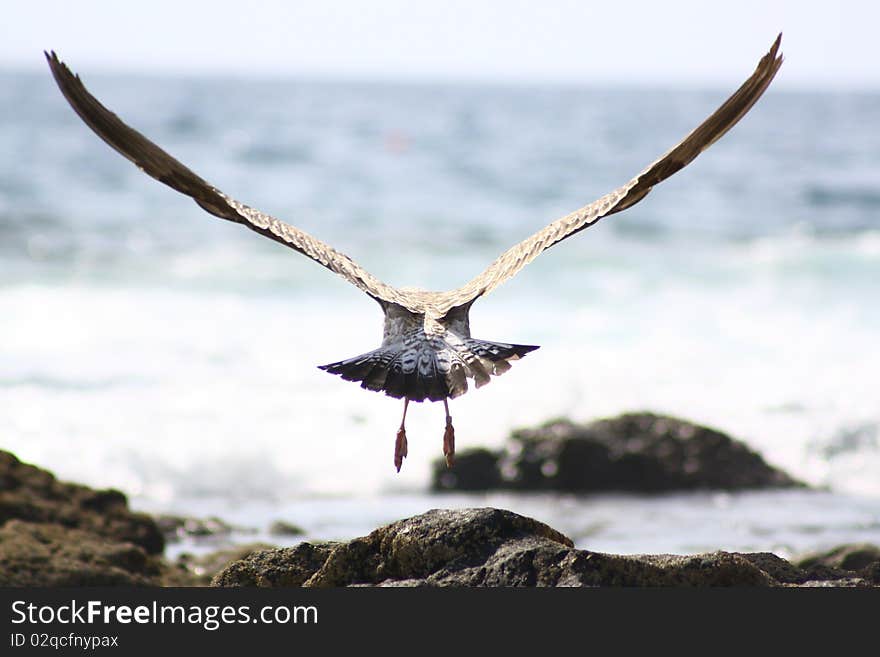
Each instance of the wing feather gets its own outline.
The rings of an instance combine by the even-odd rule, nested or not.
[[[768,87],[782,64],[783,58],[778,52],[781,42],[781,33],[768,52],[760,61],[751,77],[710,116],[678,144],[625,184],[588,205],[555,221],[505,252],[482,273],[458,289],[442,294],[441,306],[444,311],[466,304],[491,291],[517,273],[546,249],[592,225],[602,218],[631,207],[644,198],[654,186],[680,170],[721,137],[747,113]]]
[[[215,216],[241,224],[305,255],[339,275],[378,301],[398,303],[407,307],[412,305],[406,294],[382,282],[345,255],[320,240],[297,228],[237,201],[211,185],[140,133],[127,125],[116,115],[102,105],[85,87],[80,79],[53,53],[45,53],[54,78],[64,96],[81,119],[105,142],[151,177],[190,197],[204,209]]]

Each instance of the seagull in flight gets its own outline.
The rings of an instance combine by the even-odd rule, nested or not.
[[[394,464],[398,472],[408,452],[405,424],[408,402],[443,401],[446,415],[442,449],[449,467],[454,464],[455,434],[447,400],[461,396],[468,391],[468,378],[478,388],[511,368],[511,363],[539,347],[472,338],[468,313],[473,303],[512,277],[549,247],[642,200],[657,185],[684,167],[735,125],[764,93],[782,64],[781,33],[747,80],[723,104],[684,139],[626,183],[589,204],[553,222],[500,255],[486,270],[457,289],[440,292],[411,288],[395,288],[379,280],[346,255],[300,229],[242,203],[213,186],[103,106],[53,51],[45,54],[56,84],[79,117],[104,141],[148,175],[191,198],[208,213],[239,224],[311,258],[357,287],[377,302],[384,313],[384,339],[378,349],[350,358],[318,367],[369,390],[404,400],[403,417],[395,439]]]

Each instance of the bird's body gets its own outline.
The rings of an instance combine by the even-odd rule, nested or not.
[[[298,228],[241,203],[214,187],[104,107],[54,54],[46,54],[55,81],[74,110],[97,135],[150,176],[188,196],[209,213],[244,226],[309,257],[347,280],[379,303],[384,313],[383,342],[376,350],[320,367],[325,371],[360,384],[364,388],[404,399],[404,414],[395,445],[395,464],[398,470],[408,451],[404,424],[409,401],[442,401],[447,412],[443,443],[448,465],[454,454],[454,432],[446,400],[465,394],[471,378],[477,388],[510,369],[510,364],[538,347],[480,340],[471,336],[468,314],[473,303],[516,274],[549,247],[642,200],[658,184],[686,166],[741,119],[767,89],[781,65],[780,35],[752,74],[733,95],[679,143],[628,182],[591,203],[555,221],[504,252],[486,270],[457,289],[442,292],[390,287],[345,255]]]
[[[425,312],[417,313],[394,303],[383,303],[385,318],[382,345],[377,349],[359,356],[319,367],[348,381],[360,382],[364,389],[384,392],[390,396],[420,402],[426,400],[439,401],[460,396],[468,390],[467,378],[473,378],[476,388],[489,383],[491,375],[499,375],[510,369],[510,362],[539,347],[485,341],[471,338],[468,313],[471,305],[455,306],[442,315],[437,305],[432,303],[432,293],[420,292],[425,300]]]

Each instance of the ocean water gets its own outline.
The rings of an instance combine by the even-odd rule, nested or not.
[[[234,540],[251,540],[278,517],[303,525],[314,538],[347,538],[428,508],[492,504],[530,515],[571,534],[580,546],[624,552],[772,549],[784,554],[849,540],[880,540],[880,94],[810,93],[771,89],[748,116],[717,144],[638,205],[550,249],[511,281],[473,306],[471,327],[476,338],[542,345],[500,379],[451,403],[459,448],[501,445],[511,429],[565,415],[581,421],[641,409],[677,415],[727,431],[821,491],[657,496],[431,495],[426,491],[431,461],[440,456],[444,414],[439,404],[413,405],[407,422],[411,453],[399,475],[390,463],[402,404],[328,375],[315,367],[373,349],[381,341],[381,313],[372,299],[309,260],[242,227],[210,217],[189,200],[143,175],[94,136],[69,109],[48,75],[0,73],[0,445],[71,480],[123,489],[142,510],[223,516],[243,528]],[[225,192],[321,237],[390,284],[446,290],[467,281],[513,243],[624,182],[694,127],[733,89],[595,88],[92,77],[84,80],[104,103]]]

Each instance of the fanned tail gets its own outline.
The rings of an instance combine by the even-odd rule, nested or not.
[[[383,392],[389,396],[419,402],[426,400],[439,401],[460,396],[468,390],[467,378],[473,378],[477,388],[488,383],[491,375],[499,375],[511,369],[510,361],[516,360],[539,347],[486,341],[466,337],[459,346],[453,347],[444,342],[438,350],[435,344],[426,341],[414,347],[404,347],[400,345],[386,346],[358,356],[318,367],[349,381],[359,382],[364,389]]]

